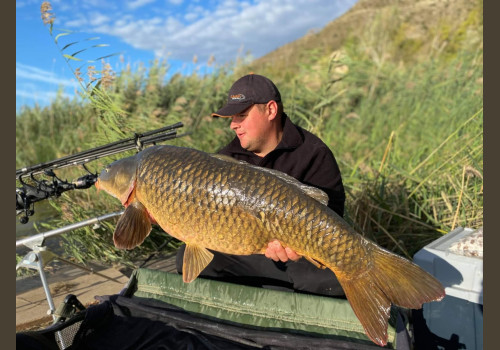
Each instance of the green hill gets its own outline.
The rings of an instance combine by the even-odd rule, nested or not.
[[[482,35],[482,1],[452,0],[360,0],[343,15],[328,24],[318,32],[312,32],[297,40],[281,47],[251,63],[248,69],[265,72],[271,71],[276,75],[275,79],[290,77],[304,64],[314,64],[318,57],[328,57],[353,40],[369,49],[384,50],[386,54],[391,54],[393,60],[401,60],[406,64],[427,59],[428,55],[438,50],[449,54],[456,53],[460,46],[472,44],[466,40],[478,40]]]

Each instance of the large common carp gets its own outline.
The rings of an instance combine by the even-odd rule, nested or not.
[[[208,249],[230,254],[246,255],[264,253],[268,243],[275,239],[317,265],[331,269],[339,280],[354,311],[369,337],[380,346],[387,343],[387,325],[391,303],[407,308],[420,308],[423,303],[442,299],[445,293],[441,284],[432,276],[411,262],[384,249],[355,232],[345,221],[326,205],[328,198],[324,192],[302,184],[284,173],[255,166],[220,155],[212,155],[192,149],[170,146],[152,146],[131,157],[118,160],[102,171],[95,186],[120,199],[126,208],[115,229],[114,242],[117,247],[130,249],[142,243],[151,230],[151,222],[159,224],[163,230],[186,243],[182,278],[187,282],[194,280],[212,259],[213,255]]]

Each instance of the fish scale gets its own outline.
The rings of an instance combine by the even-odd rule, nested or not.
[[[327,207],[324,193],[304,185],[283,173],[258,167],[220,155],[212,155],[192,149],[170,146],[152,146],[132,157],[116,161],[101,172],[96,186],[119,198],[127,208],[117,224],[113,238],[118,247],[130,249],[142,243],[151,230],[151,220],[157,222],[166,232],[186,243],[183,265],[183,278],[186,283],[194,280],[214,257],[208,249],[230,254],[263,254],[270,241],[276,239],[284,246],[290,248],[319,267],[328,268],[334,272],[366,333],[376,344],[385,345],[387,341],[387,324],[391,302],[406,308],[420,308],[422,303],[441,299],[444,295],[444,288],[435,278],[407,260],[378,246],[360,235],[331,209]]]
[[[220,186],[211,187],[206,185],[211,182],[209,176],[204,184],[202,180],[205,173],[209,173],[214,170],[207,168],[196,156],[188,159],[190,165],[184,167],[191,169],[199,169],[195,172],[183,171],[181,163],[175,160],[168,162],[169,158],[155,157],[148,162],[161,163],[161,168],[170,170],[160,175],[166,176],[166,181],[175,183],[172,189],[173,193],[168,190],[164,192],[153,189],[154,196],[148,196],[153,202],[162,202],[161,197],[180,197],[173,209],[164,213],[157,211],[152,212],[153,216],[162,226],[171,227],[176,223],[159,217],[178,217],[181,212],[188,214],[184,224],[181,229],[182,238],[186,240],[195,239],[200,229],[205,232],[208,238],[202,240],[207,248],[234,253],[234,243],[242,246],[236,250],[240,254],[249,254],[262,252],[262,249],[270,239],[275,238],[286,243],[292,247],[297,246],[297,251],[304,242],[311,250],[314,246],[312,242],[292,241],[285,236],[305,237],[300,234],[300,229],[307,221],[307,201],[298,199],[297,202],[302,204],[298,207],[299,212],[291,214],[300,218],[298,225],[289,227],[281,236],[271,223],[282,221],[285,217],[281,215],[274,220],[272,215],[273,203],[275,207],[282,206],[278,212],[285,213],[286,203],[284,208],[282,202],[277,204],[273,201],[287,189],[277,181],[273,181],[265,187],[257,185],[266,183],[265,178],[251,170],[246,178],[248,185],[241,191],[251,192],[245,197],[256,199],[248,204],[250,208],[266,214],[264,221],[259,217],[243,226],[243,229],[260,232],[267,225],[276,236],[270,237],[263,232],[259,235],[248,235],[248,232],[243,232],[242,227],[234,224],[233,217],[239,213],[234,208],[239,203],[232,203],[233,196],[228,200],[229,187],[238,187],[242,185],[238,177],[236,172],[230,168],[240,166],[236,163],[224,171],[219,172],[221,175]],[[204,215],[196,215],[203,212],[191,212],[188,205],[183,205],[193,201],[188,199],[181,184],[182,181],[191,182],[195,188],[199,188],[198,198],[214,198],[216,206],[213,212],[224,214],[211,216],[208,221]],[[149,179],[139,177],[150,189],[153,182]],[[201,208],[206,208],[208,203],[201,199],[199,203]],[[201,229],[199,225],[186,223],[198,223],[204,221],[205,229]],[[232,242],[228,239],[229,237],[237,240]],[[256,222],[259,218],[261,223]],[[253,205],[258,202],[258,206]],[[206,232],[208,228],[211,232]]]
[[[162,191],[154,187],[154,178],[158,175],[147,171],[143,172],[152,176],[139,177],[138,181],[143,182],[145,187],[149,188],[149,192],[142,201],[146,203],[163,202],[162,198],[173,197],[179,197],[175,204],[166,211],[154,210],[150,212],[160,225],[168,228],[176,225],[177,221],[169,219],[184,214],[187,220],[176,230],[184,240],[196,239],[197,234],[201,231],[211,230],[201,242],[206,244],[207,248],[218,249],[227,244],[228,237],[220,232],[232,233],[240,230],[242,226],[237,226],[232,218],[237,215],[237,211],[233,209],[235,204],[234,195],[227,197],[230,192],[228,182],[231,176],[229,172],[222,172],[220,181],[218,185],[207,186],[212,178],[206,176],[207,181],[203,184],[203,175],[210,172],[209,168],[203,166],[193,167],[191,163],[182,167],[182,163],[175,160],[168,162],[172,158],[154,157],[146,163],[160,163],[162,168],[169,171],[159,174],[165,177],[166,183],[176,183],[173,187],[167,188]],[[197,207],[204,209],[209,207],[207,198],[213,198],[215,203],[212,216],[207,220],[204,210],[192,210]],[[250,247],[240,252],[249,254],[261,250],[257,248],[258,239],[248,242]],[[190,183],[193,188],[198,189],[193,193],[189,194],[180,182]],[[251,230],[256,230],[256,224],[246,226]],[[188,203],[193,203],[193,198],[198,205],[193,207]],[[190,160],[194,162],[198,159],[194,158]],[[141,187],[138,187],[138,195]],[[233,251],[228,248],[224,249]]]

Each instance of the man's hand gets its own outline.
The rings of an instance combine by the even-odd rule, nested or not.
[[[302,257],[296,253],[288,247],[284,248],[278,240],[274,240],[269,242],[268,246],[265,252],[265,256],[277,262],[279,261],[285,262],[289,260],[296,261]]]

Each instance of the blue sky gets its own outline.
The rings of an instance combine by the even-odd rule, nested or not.
[[[35,0],[16,0],[16,111],[23,105],[47,105],[55,97],[58,90],[70,97],[74,97],[79,85],[60,51],[67,44],[77,42],[62,52],[70,55],[82,49],[88,49],[76,55],[82,62],[70,61],[73,69],[88,61],[112,54],[119,53],[106,59],[116,73],[129,65],[133,71],[142,64],[147,67],[154,58],[166,59],[170,66],[170,73],[190,74],[196,67],[201,70],[212,55],[218,65],[234,61],[250,52],[250,57],[257,58],[285,44],[301,37],[311,30],[319,30],[326,24],[347,11],[357,0],[350,0],[171,0],[50,0],[55,17],[53,37],[41,20],[40,7],[43,1]],[[61,29],[73,31],[70,35],[59,36],[57,46],[54,41]],[[101,62],[95,62],[96,69],[101,70]],[[95,44],[108,46],[90,47]],[[196,55],[197,64],[192,63]]]

